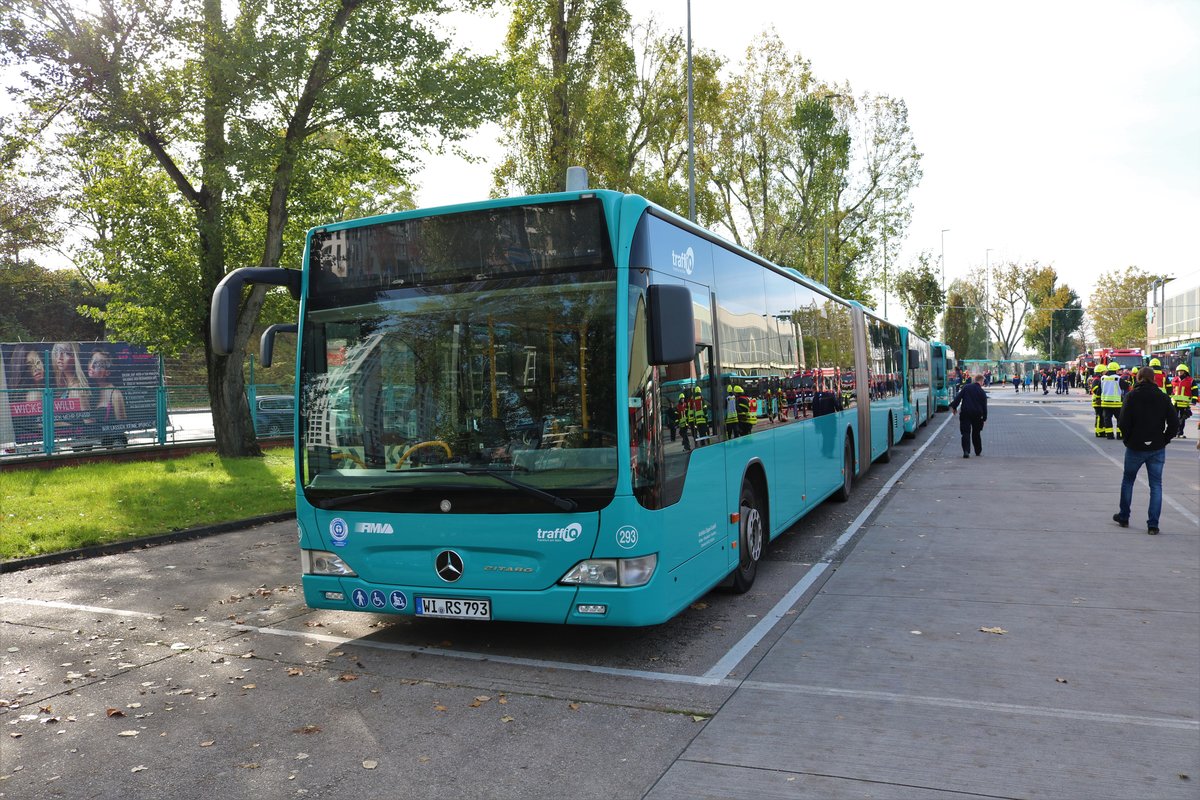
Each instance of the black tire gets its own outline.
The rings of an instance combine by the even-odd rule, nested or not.
[[[884,451],[877,459],[879,463],[890,463],[892,459],[892,438],[893,418],[889,414],[887,429],[886,446]]]
[[[741,594],[747,592],[752,586],[756,577],[758,564],[767,543],[766,517],[760,507],[760,501],[752,483],[743,482],[739,502],[739,563],[732,574],[732,591]]]
[[[843,483],[833,496],[839,502],[844,502],[849,501],[853,486],[854,466],[854,456],[851,438],[847,436],[843,450]]]

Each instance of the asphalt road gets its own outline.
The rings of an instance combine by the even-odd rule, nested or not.
[[[752,591],[742,596],[715,591],[665,625],[629,630],[446,621],[310,610],[302,603],[294,523],[281,523],[116,555],[0,575],[0,722],[0,798],[130,798],[436,797],[609,798],[641,797],[679,756],[817,590],[853,541],[853,522],[929,434],[924,434],[895,448],[892,464],[875,464],[847,504],[827,502],[771,545]]]

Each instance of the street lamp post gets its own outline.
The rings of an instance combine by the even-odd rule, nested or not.
[[[994,248],[987,248],[985,251],[985,295],[984,299],[985,313],[985,326],[986,344],[987,352],[986,357],[990,360],[992,352],[991,347],[990,316],[990,253]]]
[[[943,295],[945,295],[946,285],[945,248],[944,245],[944,234],[951,229],[941,229],[941,255],[942,277],[942,287]]]
[[[691,0],[687,1],[687,101],[688,107],[687,122],[688,144],[689,221],[695,222],[696,217],[695,210],[694,142],[693,99],[692,39],[691,34]]]
[[[886,320],[888,316],[888,272],[887,267],[888,245],[888,225],[887,220],[890,213],[887,208],[887,202],[890,198],[890,194],[893,190],[893,187],[879,187],[879,190],[885,201],[883,217],[883,315]]]

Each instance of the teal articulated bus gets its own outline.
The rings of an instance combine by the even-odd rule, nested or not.
[[[956,388],[953,384],[952,378],[956,363],[956,355],[954,350],[944,343],[933,340],[930,344],[931,353],[930,358],[934,394],[936,410],[946,410],[956,394]]]
[[[934,413],[936,403],[933,384],[931,363],[932,353],[930,342],[906,327],[901,327],[902,352],[905,356],[904,413],[904,430],[907,437],[913,437],[919,427],[925,426]]]
[[[211,333],[216,352],[230,352],[240,292],[246,283],[285,285],[299,298],[296,435],[296,501],[305,600],[310,607],[447,618],[634,626],[663,623],[718,584],[746,592],[768,542],[828,497],[845,498],[872,461],[886,459],[903,432],[905,357],[900,330],[857,304],[837,298],[793,270],[773,265],[640,197],[608,191],[578,190],[395,214],[323,226],[309,231],[301,270],[254,268],[230,272],[213,295]],[[667,405],[695,397],[699,396],[686,437]]]

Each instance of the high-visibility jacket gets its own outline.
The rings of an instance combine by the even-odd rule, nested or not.
[[[752,424],[751,419],[751,397],[743,393],[737,395],[736,401],[737,417],[738,422],[744,424]]]
[[[704,425],[706,420],[703,409],[704,406],[702,394],[694,392],[688,403],[689,413],[689,424],[695,426]]]
[[[752,396],[749,400],[749,422],[752,426],[757,424],[758,420],[758,411],[759,407],[758,398]]]
[[[1167,379],[1166,373],[1161,369],[1157,367],[1152,367],[1154,374],[1154,383],[1161,389],[1166,390],[1165,386]]]
[[[1098,410],[1101,406],[1100,383],[1102,376],[1093,376],[1089,381],[1090,392],[1092,396],[1092,407]]]
[[[1200,392],[1197,388],[1193,379],[1190,376],[1182,379],[1176,378],[1172,385],[1172,401],[1177,408],[1187,408],[1192,404],[1196,402]]]
[[[680,393],[676,404],[677,424],[685,427],[690,424],[690,419],[688,403],[684,393]]]
[[[1122,398],[1123,392],[1127,390],[1127,384],[1118,375],[1106,375],[1102,377],[1100,384],[1100,401],[1101,407],[1108,408],[1120,408],[1122,404]]]
[[[732,388],[727,388],[726,401],[726,408],[725,421],[727,425],[737,423],[738,421],[738,411],[737,398],[733,393]]]

